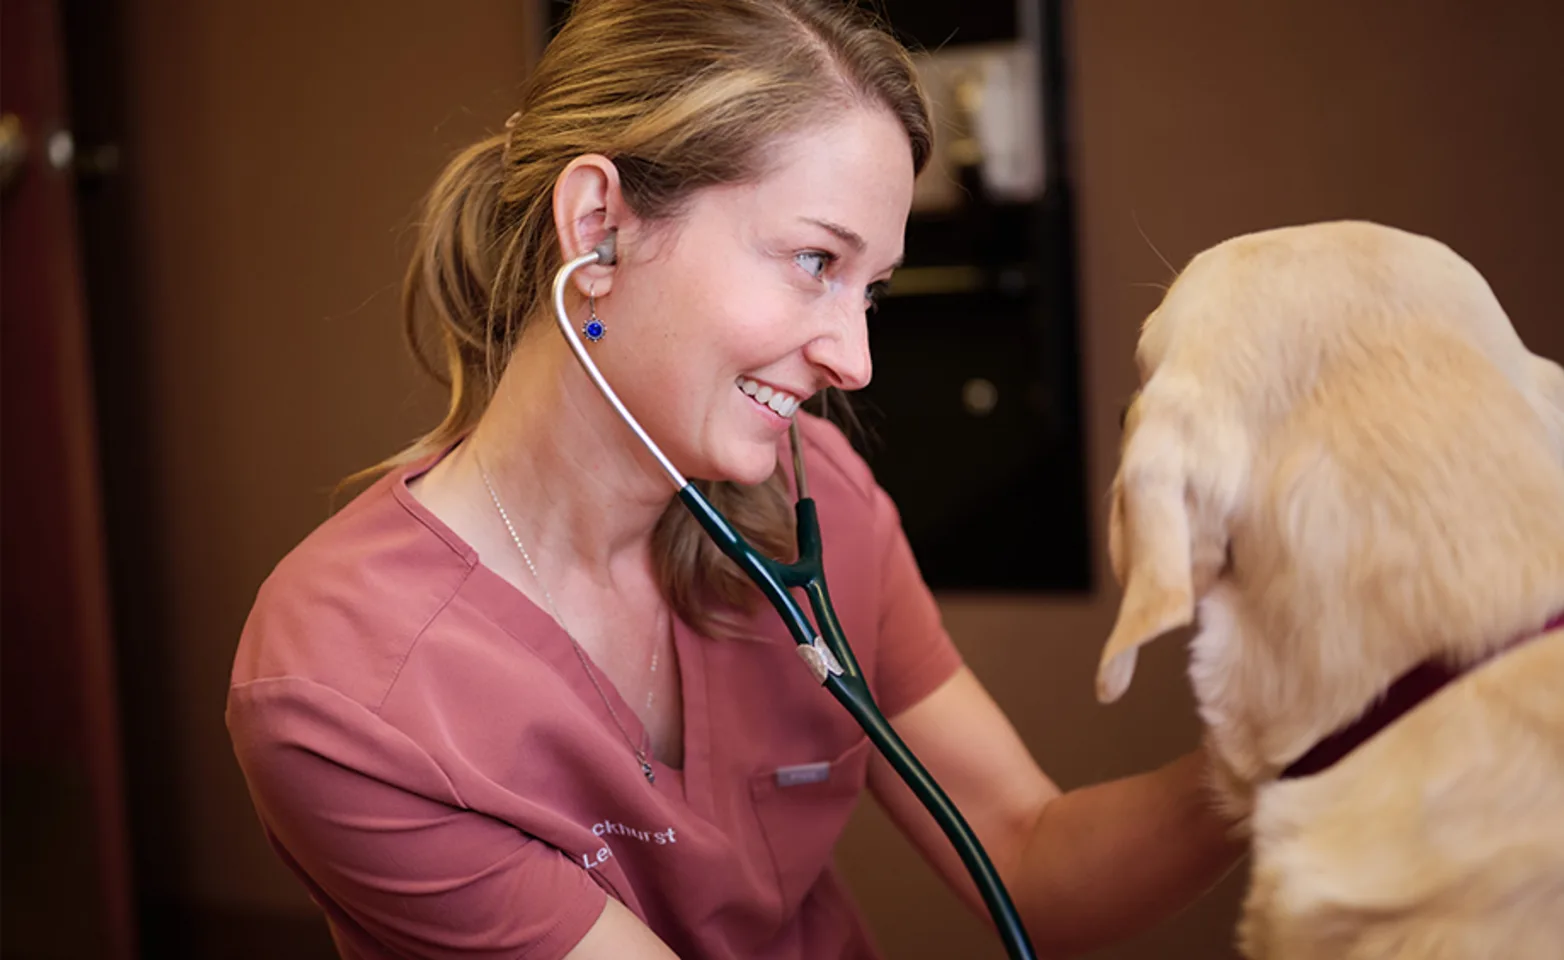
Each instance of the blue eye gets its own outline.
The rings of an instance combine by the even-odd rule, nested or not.
[[[810,276],[817,279],[823,276],[825,269],[834,259],[833,255],[820,251],[806,251],[796,255],[795,260]]]

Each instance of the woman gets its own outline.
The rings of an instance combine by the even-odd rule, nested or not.
[[[864,785],[974,910],[983,908],[947,841],[850,719],[801,666],[780,623],[672,499],[666,480],[577,368],[549,316],[548,289],[557,265],[616,235],[617,262],[578,270],[571,296],[600,368],[682,473],[703,479],[717,505],[756,543],[784,556],[792,545],[789,474],[777,455],[790,421],[799,418],[837,608],[882,708],[975,826],[1043,953],[1071,953],[1130,934],[1187,903],[1231,865],[1238,851],[1202,798],[1200,753],[1147,775],[1060,795],[949,643],[887,498],[836,428],[797,409],[812,394],[863,387],[871,375],[865,312],[899,260],[915,177],[930,153],[930,121],[905,50],[849,7],[818,0],[582,0],[536,69],[506,130],[457,157],[432,192],[406,291],[408,321],[435,321],[452,398],[444,421],[284,560],[261,590],[237,654],[227,722],[270,840],[325,911],[344,957],[864,957],[874,952],[829,859]]]

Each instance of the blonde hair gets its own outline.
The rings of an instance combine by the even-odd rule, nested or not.
[[[550,308],[546,299],[561,257],[552,210],[553,184],[570,160],[587,153],[603,154],[616,163],[625,200],[638,218],[655,222],[675,219],[690,196],[704,187],[756,181],[775,142],[857,104],[887,109],[906,129],[915,169],[922,170],[933,146],[929,112],[908,53],[887,31],[850,3],[812,0],[577,0],[568,19],[524,86],[521,108],[501,132],[463,150],[445,169],[426,200],[418,246],[405,278],[402,313],[409,340],[422,367],[449,389],[449,408],[438,426],[366,474],[397,468],[448,447],[474,429],[525,326]],[[675,499],[654,529],[653,548],[663,593],[677,613],[695,628],[711,633],[734,621],[730,612],[750,610],[758,594]],[[793,516],[781,472],[758,486],[699,481],[705,494],[757,548],[779,558],[792,555]],[[418,329],[432,320],[443,357],[431,360]]]

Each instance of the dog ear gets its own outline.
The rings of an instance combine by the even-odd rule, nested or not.
[[[1116,576],[1124,589],[1115,625],[1103,649],[1096,681],[1097,699],[1104,704],[1117,700],[1130,685],[1139,647],[1193,621],[1197,602],[1223,568],[1227,549],[1226,517],[1240,481],[1233,473],[1244,462],[1232,442],[1223,443],[1213,410],[1203,417],[1177,416],[1157,398],[1146,394],[1137,403],[1140,414],[1123,453],[1115,481],[1110,521],[1110,551]]]

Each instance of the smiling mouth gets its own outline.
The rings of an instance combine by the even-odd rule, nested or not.
[[[787,418],[791,417],[801,403],[800,398],[772,387],[744,377],[738,377],[735,385],[755,402],[767,407],[773,412],[782,417]]]

